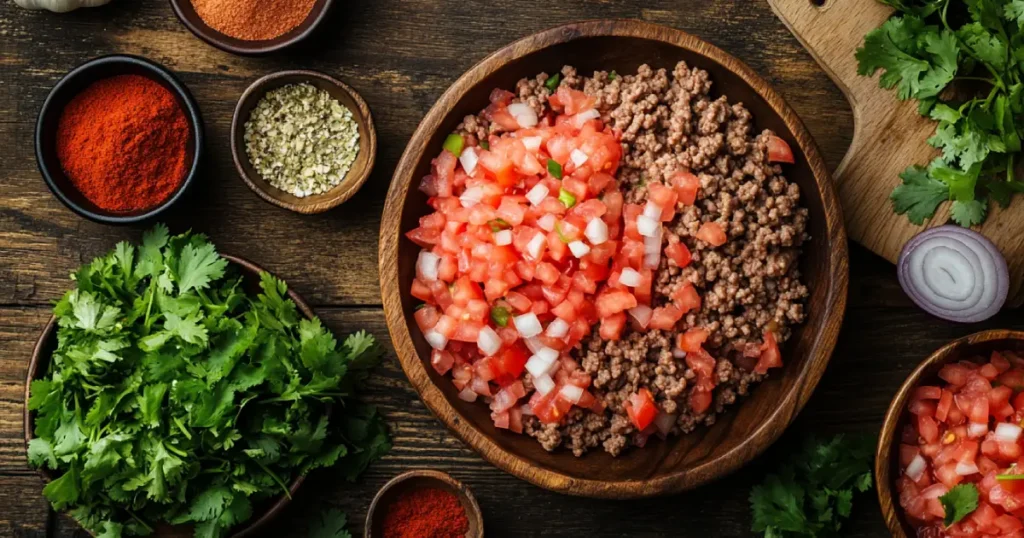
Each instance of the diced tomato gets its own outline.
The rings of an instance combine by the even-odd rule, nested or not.
[[[695,236],[698,239],[705,242],[714,247],[722,246],[727,240],[727,236],[719,223],[715,222],[705,222],[699,228]]]
[[[686,282],[672,293],[671,297],[674,303],[684,314],[692,310],[699,310],[701,306],[702,301],[694,286],[690,282]]]
[[[444,375],[451,369],[454,364],[454,358],[450,352],[443,350],[433,349],[431,356],[431,364],[435,370],[440,375]]]
[[[787,142],[778,136],[772,135],[768,137],[768,156],[769,162],[779,162],[792,164],[796,162],[791,148]]]
[[[678,267],[685,268],[690,264],[692,258],[691,253],[687,246],[681,242],[677,236],[673,235],[669,237],[668,245],[665,249],[666,256],[674,262]]]
[[[704,328],[691,328],[684,333],[678,334],[676,342],[676,347],[688,353],[695,353],[699,351],[702,345],[711,333]]]
[[[650,391],[645,388],[641,388],[637,393],[632,394],[624,404],[628,417],[636,428],[641,431],[646,429],[653,421],[657,415],[658,410]]]
[[[673,304],[669,304],[664,306],[655,308],[648,324],[648,329],[666,330],[670,330],[674,328],[676,324],[683,316],[683,312]]]
[[[698,415],[705,413],[709,409],[713,399],[711,391],[696,388],[691,391],[690,398],[690,404],[693,411]]]
[[[597,297],[595,304],[599,318],[605,318],[634,307],[638,304],[636,297],[627,291],[621,290],[606,290]]]
[[[671,181],[674,188],[678,194],[678,201],[687,206],[691,206],[695,203],[697,192],[700,187],[700,182],[699,178],[688,171],[679,171],[674,174]]]
[[[626,313],[621,311],[606,317],[602,318],[600,326],[599,335],[602,339],[610,341],[619,340],[626,323]]]
[[[755,367],[754,372],[760,374],[765,374],[769,369],[783,366],[782,363],[781,355],[775,335],[772,331],[765,331],[763,338],[764,340],[761,346],[761,354]]]

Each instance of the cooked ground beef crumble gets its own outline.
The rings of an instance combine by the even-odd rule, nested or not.
[[[664,255],[655,276],[653,306],[666,304],[672,292],[689,280],[702,294],[703,305],[683,318],[679,330],[702,326],[711,333],[704,346],[716,358],[714,399],[710,409],[700,415],[692,412],[688,397],[695,374],[673,351],[675,333],[657,330],[639,332],[627,328],[621,340],[605,342],[595,334],[581,342],[573,354],[593,380],[592,390],[608,407],[602,415],[575,407],[561,424],[543,424],[534,417],[524,417],[524,430],[549,451],[563,445],[578,456],[598,445],[614,456],[630,445],[642,446],[647,438],[634,429],[623,406],[631,394],[646,386],[664,412],[677,414],[673,433],[689,433],[702,424],[711,425],[716,416],[765,376],[751,372],[765,330],[774,330],[780,343],[790,338],[790,327],[805,320],[804,303],[809,292],[800,279],[798,260],[802,243],[807,240],[807,210],[799,205],[800,189],[785,179],[780,166],[767,162],[768,131],[752,134],[752,116],[741,103],[730,104],[725,96],[712,99],[709,73],[680,62],[671,72],[642,65],[635,75],[619,76],[599,71],[584,79],[569,65],[561,70],[561,83],[595,97],[603,122],[622,132],[623,159],[617,179],[628,203],[644,203],[648,181],[666,181],[678,170],[687,169],[701,180],[696,204],[684,208],[665,229],[686,244],[692,253],[692,264],[682,269]],[[518,81],[516,97],[544,115],[550,91],[545,86],[548,74]],[[457,129],[471,146],[499,128],[479,116],[467,116]],[[727,233],[728,242],[717,249],[693,238],[702,222],[718,221]],[[526,373],[527,389],[533,384]]]

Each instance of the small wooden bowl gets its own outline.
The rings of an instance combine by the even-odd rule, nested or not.
[[[145,58],[127,55],[108,55],[91,60],[75,68],[62,78],[51,90],[40,110],[35,130],[34,143],[37,165],[45,183],[57,199],[76,214],[98,223],[116,225],[126,225],[154,219],[183,198],[195,179],[202,159],[204,140],[204,128],[199,106],[185,85],[168,69]],[[97,81],[120,75],[140,75],[158,83],[172,93],[188,121],[190,136],[186,149],[190,159],[186,174],[177,190],[159,205],[142,211],[130,212],[113,212],[102,209],[87,199],[72,183],[63,170],[57,151],[57,133],[60,119],[67,104],[82,91]]]
[[[916,533],[907,520],[899,503],[899,496],[895,488],[896,480],[900,476],[899,457],[900,433],[910,417],[907,408],[912,391],[920,385],[945,383],[936,375],[945,364],[978,356],[988,357],[989,352],[996,350],[1010,350],[1024,354],[1024,332],[1008,330],[989,330],[976,333],[953,341],[936,351],[921,363],[908,377],[899,390],[888,408],[880,434],[875,458],[876,489],[885,521],[894,538],[916,537]]]
[[[240,98],[234,113],[231,130],[232,155],[238,172],[248,187],[264,200],[280,207],[304,214],[321,213],[339,205],[353,196],[366,181],[374,167],[377,147],[376,133],[369,107],[357,92],[342,82],[322,73],[308,70],[295,70],[278,72],[262,77],[251,85]],[[246,152],[244,138],[245,126],[253,109],[268,92],[290,84],[308,83],[327,92],[352,112],[359,129],[359,153],[347,174],[337,186],[324,193],[300,198],[273,187],[261,177],[252,165]]]
[[[465,73],[441,96],[414,133],[396,169],[386,201],[380,232],[379,263],[383,304],[390,333],[403,370],[427,406],[453,432],[488,461],[511,474],[542,487],[570,494],[609,498],[633,498],[667,494],[693,488],[739,469],[774,442],[806,403],[824,371],[833,350],[844,313],[848,280],[847,241],[833,181],[810,135],[798,117],[770,85],[739,60],[697,38],[677,30],[637,21],[611,20],[569,24],[526,37],[494,53]],[[787,177],[799,185],[809,216],[810,238],[799,265],[811,292],[806,307],[807,321],[796,329],[783,350],[785,367],[752,390],[750,395],[719,417],[713,427],[628,451],[615,459],[598,449],[579,459],[566,449],[547,453],[534,438],[494,428],[487,405],[462,402],[450,380],[438,375],[429,364],[430,348],[415,324],[413,314],[418,302],[410,293],[419,247],[401,235],[418,226],[418,219],[430,211],[426,196],[415,187],[429,173],[431,160],[440,153],[444,139],[467,114],[476,114],[487,105],[489,93],[495,88],[513,89],[519,79],[573,65],[582,73],[611,69],[632,74],[643,63],[670,70],[680,59],[709,72],[715,88],[752,111],[757,131],[768,127],[791,144],[797,163],[786,168]]]
[[[469,528],[464,538],[483,538],[484,532],[482,513],[476,500],[469,488],[446,473],[432,470],[415,470],[398,475],[383,486],[378,492],[372,501],[367,514],[364,529],[364,538],[382,538],[384,521],[388,508],[401,494],[411,490],[426,488],[436,488],[446,490],[457,496],[465,512],[469,523]]]
[[[46,374],[50,358],[57,345],[57,325],[55,317],[51,317],[41,334],[34,348],[28,369],[24,395],[24,431],[26,447],[34,437],[35,412],[29,411],[28,406],[31,382]],[[300,475],[291,482],[289,489],[291,497],[283,495],[263,505],[254,507],[254,514],[258,514],[260,509],[264,510],[260,515],[253,517],[243,525],[231,530],[230,538],[239,538],[256,536],[276,517],[281,513],[294,497],[305,480],[305,475]],[[225,254],[220,255],[238,268],[244,279],[244,286],[251,292],[259,292],[260,273],[265,271],[262,267],[245,259]],[[173,526],[165,524],[160,524],[155,527],[154,538],[187,538],[193,536],[192,527],[187,525]],[[296,305],[300,313],[308,319],[312,319],[315,315],[312,309],[299,294],[289,288],[287,295]],[[36,470],[46,484],[55,478],[51,471],[43,468]]]
[[[292,46],[312,35],[318,26],[326,17],[335,0],[318,0],[305,20],[296,27],[279,37],[268,40],[248,41],[235,38],[224,34],[208,26],[195,10],[191,0],[170,0],[171,7],[179,19],[193,34],[205,42],[221,50],[238,55],[251,56],[266,55]]]

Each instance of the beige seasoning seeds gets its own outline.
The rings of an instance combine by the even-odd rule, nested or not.
[[[274,187],[298,197],[303,197],[323,193],[338,185],[344,178],[359,153],[359,131],[352,112],[336,100],[326,91],[306,83],[285,86],[267,93],[254,108],[245,126],[244,139],[248,158],[260,176]]]

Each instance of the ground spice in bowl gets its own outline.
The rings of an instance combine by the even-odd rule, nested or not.
[[[463,538],[469,530],[469,523],[464,509],[456,495],[449,491],[438,488],[420,488],[402,492],[386,510],[383,528],[383,538]]]
[[[100,80],[87,87],[66,105],[59,120],[57,132],[57,155],[62,168],[70,181],[85,198],[103,210],[116,213],[130,213],[144,211],[157,206],[169,198],[184,181],[190,163],[187,148],[190,137],[190,128],[184,111],[171,92],[159,83],[141,75],[120,75]]]
[[[223,34],[244,41],[258,41],[274,39],[285,34],[303,23],[313,10],[317,0],[278,0],[266,1],[244,0],[191,0],[194,9],[206,25]]]

